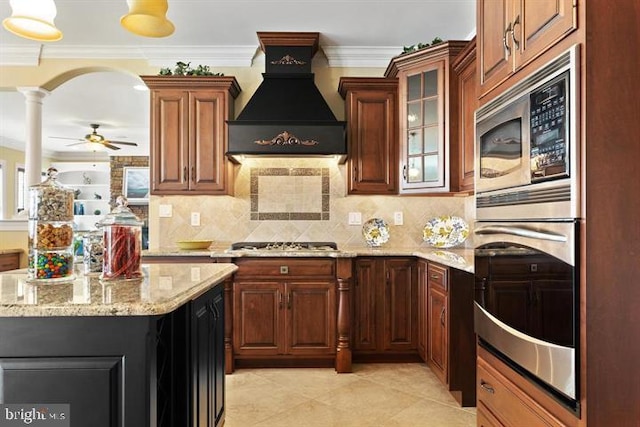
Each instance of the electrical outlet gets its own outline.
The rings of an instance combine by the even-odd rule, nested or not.
[[[401,211],[396,211],[398,212],[394,212],[394,225],[403,225],[403,212]]]
[[[158,209],[158,213],[159,217],[172,217],[172,205],[170,204],[160,204]]]
[[[191,215],[191,225],[194,226],[200,226],[200,213],[198,212],[192,212]]]
[[[360,212],[349,212],[348,223],[348,225],[361,225],[362,223],[362,216]]]

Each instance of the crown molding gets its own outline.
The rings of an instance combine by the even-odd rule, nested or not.
[[[0,66],[38,66],[40,59],[42,49],[42,45],[38,44],[34,44],[30,45],[17,45],[3,46],[0,49]]]
[[[322,48],[330,67],[349,67],[360,68],[364,67],[381,68],[386,68],[391,58],[401,53],[403,48],[390,46],[384,47],[343,46],[326,46]]]
[[[35,45],[27,46],[19,45],[3,46],[0,52],[0,66],[38,66],[41,59],[76,59],[81,58],[98,59],[146,60],[149,65],[162,67],[173,66],[177,61],[188,62],[215,67],[251,67],[260,47],[254,45],[248,46],[127,46],[105,45],[100,46],[88,45],[57,45]],[[385,68],[388,64],[391,58],[402,52],[402,47],[325,46],[322,50],[327,59],[329,67],[360,67]]]

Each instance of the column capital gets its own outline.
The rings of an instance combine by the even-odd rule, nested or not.
[[[28,99],[42,99],[50,94],[51,92],[45,89],[40,87],[36,87],[25,86],[15,88],[21,93]]]

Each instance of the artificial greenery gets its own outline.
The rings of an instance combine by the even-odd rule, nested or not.
[[[431,46],[438,44],[443,42],[442,38],[436,37],[430,42],[432,43],[418,43],[417,45],[405,46],[404,45],[402,54],[411,53],[417,50],[418,50]]]
[[[175,68],[172,71],[169,67],[163,68],[159,71],[158,75],[169,76],[173,75],[178,76],[224,76],[224,73],[215,73],[211,71],[209,66],[205,65],[199,65],[194,69],[190,67],[190,62],[186,63],[178,61]]]

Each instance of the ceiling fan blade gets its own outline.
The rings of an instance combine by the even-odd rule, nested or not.
[[[107,148],[114,150],[118,150],[121,148],[114,145],[110,145],[112,144],[105,142],[99,143]]]
[[[77,142],[79,143],[68,144],[65,146],[72,146],[83,145],[87,143],[85,142]]]
[[[79,141],[85,141],[85,139],[83,138],[73,138],[65,137],[49,136],[49,138],[59,139],[63,139]]]
[[[119,141],[108,140],[104,142],[107,142],[111,144],[118,144],[132,146],[136,146],[139,144],[131,142]]]

